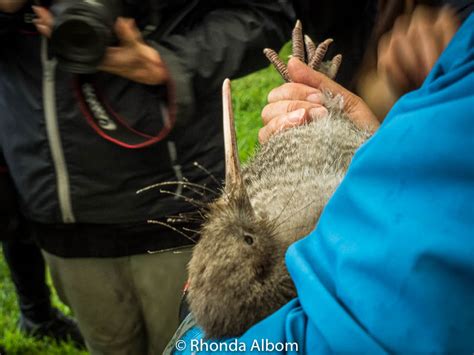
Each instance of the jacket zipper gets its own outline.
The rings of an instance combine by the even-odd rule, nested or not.
[[[43,103],[46,127],[49,144],[56,175],[57,192],[63,223],[74,223],[75,219],[72,208],[70,189],[69,175],[67,169],[59,131],[56,108],[55,85],[55,72],[57,63],[55,59],[48,59],[48,53],[47,40],[42,37],[41,50],[41,56],[43,71]]]

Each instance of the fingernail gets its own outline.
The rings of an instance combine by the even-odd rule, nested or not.
[[[308,101],[314,103],[322,104],[323,102],[323,95],[320,93],[313,93],[309,95],[308,95],[306,99]]]
[[[318,107],[310,109],[308,113],[311,119],[314,120],[324,117],[328,114],[328,112],[326,108],[321,106],[322,107]]]
[[[300,109],[293,111],[288,114],[288,120],[294,122],[300,121],[304,116],[305,112],[305,109],[301,108],[303,109]]]

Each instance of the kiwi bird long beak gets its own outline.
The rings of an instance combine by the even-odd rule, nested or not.
[[[222,89],[223,101],[223,124],[224,134],[225,152],[226,174],[225,182],[226,186],[226,190],[230,191],[234,188],[243,186],[243,184],[239,161],[235,127],[233,110],[232,106],[231,87],[230,80],[225,78]]]

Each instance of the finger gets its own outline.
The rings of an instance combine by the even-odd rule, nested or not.
[[[262,144],[268,141],[270,137],[276,133],[289,128],[301,125],[305,123],[325,117],[328,115],[328,110],[324,107],[320,106],[309,110],[301,109],[296,110],[282,115],[277,117],[272,120],[259,131],[259,142]]]
[[[293,82],[306,85],[318,90],[322,91],[326,89],[331,91],[346,90],[334,82],[325,75],[320,72],[314,70],[310,68],[302,62],[294,58],[291,58],[288,64],[289,73],[291,78]]]
[[[38,32],[42,35],[48,38],[50,37],[52,32],[50,27],[42,25],[37,24],[35,25]]]
[[[433,67],[440,55],[443,49],[443,45],[441,40],[437,36],[433,36],[433,34],[426,32],[420,33],[419,37],[417,54],[420,64],[417,80],[416,82],[417,86],[421,85]]]
[[[387,33],[380,39],[378,47],[378,59],[377,68],[380,75],[385,78],[390,87],[398,96],[410,90],[413,86],[411,80],[414,76],[418,76],[417,68],[419,64],[416,56],[407,37],[407,30],[410,24],[408,16],[402,14],[396,21],[391,31]]]
[[[396,65],[392,62],[393,63],[388,63],[384,70],[384,75],[390,87],[392,88],[393,92],[400,96],[406,93],[412,89],[414,85],[409,78],[405,73],[400,66]]]
[[[418,6],[415,11],[407,32],[406,41],[409,41],[405,47],[404,56],[414,54],[416,63],[408,63],[405,68],[408,75],[416,87],[420,86],[430,71],[440,54],[443,48],[441,40],[434,31],[434,23],[436,19],[436,13],[433,9],[422,6]]]
[[[270,91],[268,98],[268,102],[271,103],[283,100],[306,100],[310,96],[314,101],[314,96],[310,95],[320,95],[321,91],[305,85],[297,83],[286,83]],[[314,102],[317,103],[323,103],[321,102]]]
[[[133,46],[138,44],[142,42],[142,38],[140,33],[133,19],[119,17],[115,24],[115,31],[120,42],[124,46]]]
[[[413,42],[406,35],[398,34],[392,37],[390,48],[387,54],[390,58],[389,71],[391,78],[390,78],[394,83],[404,93],[412,89],[424,78],[423,74],[426,66],[423,62],[424,55],[420,47],[414,48]],[[417,35],[416,41],[422,42],[422,39]]]
[[[272,136],[279,131],[285,129],[303,124],[305,122],[306,114],[305,109],[300,109],[286,114],[278,117],[268,122],[264,127],[260,129],[258,137],[261,144],[263,144],[269,140],[271,136]]]
[[[453,9],[445,5],[441,10],[437,19],[435,23],[436,33],[440,35],[443,49],[448,45],[454,35],[457,31],[460,25],[460,22]]]
[[[396,19],[392,28],[390,32],[389,33],[391,37],[395,34],[397,34],[401,36],[406,34],[409,28],[411,20],[410,16],[406,14],[403,14],[396,18]]]
[[[36,14],[37,18],[32,21],[35,25],[38,31],[39,32],[43,35],[49,38],[51,36],[52,28],[54,23],[54,19],[51,13],[46,9],[42,7],[36,6],[32,6],[33,10]]]
[[[46,26],[52,27],[54,22],[54,19],[50,11],[43,7],[39,6],[32,6],[32,8],[37,17],[36,22]]]
[[[100,66],[97,68],[100,70],[107,71],[111,71],[117,68],[125,68],[123,67],[130,68],[130,51],[125,48],[121,47],[108,47],[105,54],[104,59]]]
[[[311,103],[306,101],[290,100],[283,100],[266,105],[262,111],[261,115],[264,124],[268,124],[270,121],[276,117],[284,115],[290,112],[297,111],[295,110],[302,109],[309,110],[313,108],[321,107],[321,105]]]
[[[288,64],[289,75],[293,82],[303,84],[319,90],[323,92],[327,90],[336,95],[341,95],[344,99],[345,111],[350,112],[355,107],[360,100],[358,97],[322,73],[313,70],[299,60],[292,58]]]
[[[437,15],[437,11],[436,8],[430,6],[424,5],[418,5],[413,12],[412,17],[411,15],[411,20],[416,23],[428,22],[433,23],[436,19]]]
[[[387,82],[389,86],[397,95],[401,95],[405,93],[410,90],[413,85],[410,80],[403,67],[398,61],[400,57],[399,51],[394,51],[392,52],[387,52],[383,55],[379,57],[378,66],[378,70],[380,74]]]
[[[99,70],[124,77],[130,80],[150,85],[155,85],[162,84],[169,79],[169,74],[167,69],[161,60],[158,53],[152,48],[145,48],[143,44],[141,47],[132,48],[124,47],[108,47],[103,61],[98,68]],[[140,62],[140,54],[137,55],[136,50],[149,50],[150,54],[145,62]]]

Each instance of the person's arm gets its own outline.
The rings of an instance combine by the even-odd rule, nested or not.
[[[149,85],[158,85],[165,84],[169,79],[168,72],[162,61],[158,52],[144,41],[133,19],[119,17],[114,25],[114,29],[119,43],[117,46],[107,48],[105,56],[102,62],[97,69],[103,71],[126,78],[133,81]],[[33,6],[33,10],[37,16],[34,22],[37,29],[40,33],[48,38],[51,37],[54,20],[52,13],[47,9],[43,7]]]
[[[176,87],[178,108],[180,120],[186,119],[192,113],[199,97],[204,97],[210,93],[219,92],[224,79],[242,76],[269,64],[262,52],[265,47],[280,48],[289,38],[294,20],[292,7],[285,1],[212,1],[212,7],[191,27],[162,38],[156,38],[155,46],[170,73],[170,77]]]
[[[223,80],[228,77],[233,78],[244,75],[268,65],[262,52],[265,47],[280,48],[289,37],[294,19],[293,11],[288,1],[282,0],[273,2],[252,0],[248,1],[206,2],[208,10],[204,11],[200,8],[200,14],[191,13],[187,16],[194,16],[193,25],[177,25],[175,30],[168,36],[143,39],[132,21],[125,19],[118,19],[115,30],[120,41],[119,47],[110,47],[100,69],[142,83],[152,85],[167,84],[174,89],[177,108],[177,115],[182,123],[195,111],[196,99],[219,91]],[[52,14],[44,8],[33,7],[37,15],[36,26],[45,37],[50,35],[53,22]]]

